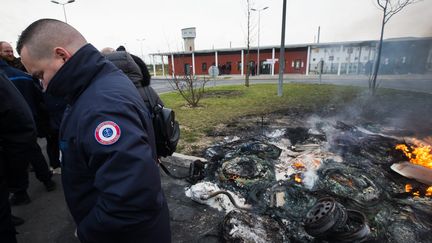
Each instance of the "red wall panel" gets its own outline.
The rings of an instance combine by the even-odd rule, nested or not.
[[[303,47],[301,48],[289,48],[285,49],[285,68],[284,73],[294,73],[305,74],[307,62],[307,47]],[[241,62],[241,50],[237,50],[232,52],[226,51],[222,52],[218,52],[218,63],[220,68],[230,62],[231,62],[231,69],[229,74],[241,74],[241,71],[238,67],[238,62]],[[208,75],[208,68],[215,63],[215,52],[211,52],[209,53],[201,53],[195,54],[195,75]],[[192,54],[178,54],[174,55],[175,75],[185,75],[185,64],[189,64],[191,72],[192,74]],[[260,49],[260,60],[261,62],[272,58],[272,49]],[[257,62],[257,50],[251,50],[249,54],[249,60],[255,63]],[[168,55],[170,75],[172,72],[171,56]],[[246,72],[246,49],[244,52],[244,75]],[[279,73],[279,60],[275,64],[275,74]],[[279,49],[275,49],[275,58],[279,59]],[[202,69],[204,63],[206,63],[206,70]]]

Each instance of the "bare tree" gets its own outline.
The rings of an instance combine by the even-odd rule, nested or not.
[[[369,88],[373,95],[374,95],[378,86],[376,81],[379,69],[382,49],[384,32],[386,23],[390,20],[391,17],[398,13],[404,8],[409,5],[421,0],[376,0],[379,7],[383,13],[381,27],[380,39],[377,48],[375,61],[372,74],[369,80]]]
[[[198,107],[199,102],[203,96],[205,92],[205,86],[209,79],[203,76],[203,79],[199,79],[199,78],[190,74],[186,74],[186,75],[182,77],[176,76],[170,81],[169,81],[173,89],[179,92],[179,93],[188,104],[193,108]]]

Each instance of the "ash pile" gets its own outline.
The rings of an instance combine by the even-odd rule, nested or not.
[[[186,189],[186,195],[195,201],[218,209],[226,213],[224,220],[220,224],[220,242],[405,242],[432,242],[432,164],[431,146],[424,141],[390,136],[338,121],[322,120],[318,119],[307,127],[268,128],[250,136],[241,138],[232,137],[205,150],[205,156],[208,161],[204,170],[205,177]],[[413,169],[402,167],[407,163],[413,165]],[[420,148],[423,154],[415,152]]]

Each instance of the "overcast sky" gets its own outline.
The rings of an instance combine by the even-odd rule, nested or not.
[[[245,47],[247,32],[247,11],[246,0],[159,0],[155,1],[145,0],[75,0],[75,2],[65,5],[68,22],[82,33],[88,41],[100,49],[109,46],[114,48],[120,45],[125,45],[128,51],[141,56],[141,44],[146,60],[148,53],[175,51],[183,51],[183,42],[181,36],[181,28],[196,27],[196,36],[195,45],[197,50],[217,48]],[[374,0],[287,0],[286,44],[313,43],[317,33],[318,26],[321,26],[320,42],[326,42],[378,39],[382,12],[378,9]],[[47,0],[0,0],[0,40],[10,41],[15,48],[17,38],[23,29],[36,20],[42,18],[53,18],[65,21],[62,7]],[[386,28],[385,38],[404,37],[410,36],[415,37],[432,36],[432,0],[425,0],[409,6],[391,19]],[[282,0],[251,0],[254,8],[259,9],[265,7],[270,7],[261,12],[260,46],[280,45],[281,38]],[[251,38],[253,47],[257,45],[258,21],[258,12],[251,12]],[[62,3],[68,0],[57,0]]]

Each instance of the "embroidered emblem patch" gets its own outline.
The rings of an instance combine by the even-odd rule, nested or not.
[[[110,121],[104,121],[97,126],[95,130],[95,137],[97,141],[98,142],[103,145],[109,145],[113,144],[119,140],[121,133],[120,127],[114,122]]]

